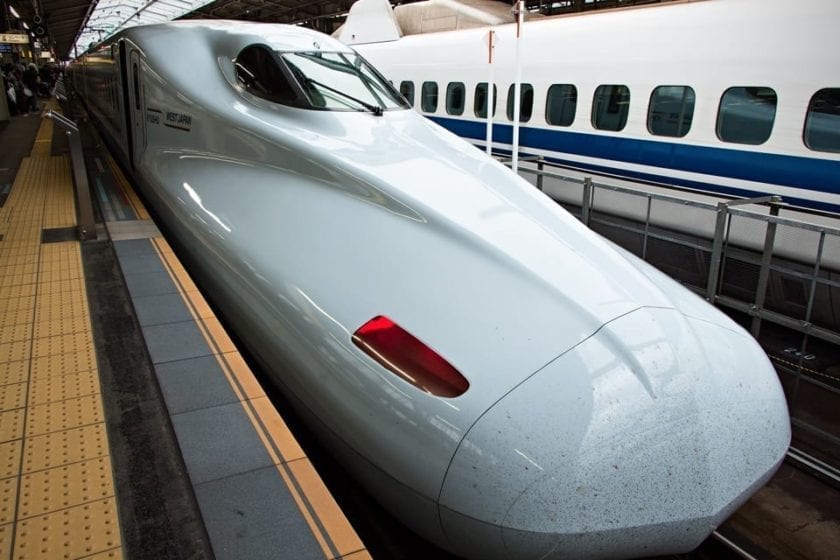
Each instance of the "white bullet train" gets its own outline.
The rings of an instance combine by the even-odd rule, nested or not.
[[[501,2],[440,0],[400,6],[393,13],[386,0],[359,0],[336,37],[353,46],[398,87],[422,114],[480,147],[486,144],[488,79],[498,87],[492,147],[504,154],[512,149],[517,42],[520,50],[522,91],[519,153],[540,156],[565,168],[564,174],[576,177],[606,175],[608,183],[648,190],[664,184],[726,196],[749,197],[780,195],[789,205],[840,213],[840,39],[835,25],[840,19],[840,3],[833,0],[812,0],[795,4],[785,0],[703,0],[539,18],[524,23],[519,41],[515,24],[486,25],[496,20]],[[711,225],[670,208],[652,216],[653,223],[709,237]],[[598,208],[632,218],[644,219],[624,197],[601,191]],[[547,178],[544,190],[559,201],[581,205],[581,187]],[[781,254],[806,261],[813,258],[811,244],[793,237],[778,243]],[[840,270],[840,245],[830,238],[823,262]],[[760,249],[764,234],[743,240],[736,231],[733,241]],[[840,219],[806,216],[806,220],[837,227]],[[489,62],[488,30],[495,30],[492,71]]]
[[[382,504],[417,533],[460,556],[478,559],[625,558],[691,550],[767,480],[783,459],[791,436],[785,398],[773,368],[757,343],[729,318],[643,262],[592,233],[543,194],[468,143],[408,109],[404,99],[353,50],[329,37],[297,27],[220,21],[183,22],[128,29],[83,57],[72,67],[75,87],[104,136],[195,268],[200,283],[250,351],[342,462]]]

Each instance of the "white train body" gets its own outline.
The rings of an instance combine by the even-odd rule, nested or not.
[[[705,0],[544,18],[525,22],[519,41],[522,83],[534,87],[530,118],[520,126],[520,154],[541,156],[569,169],[562,174],[577,178],[606,176],[607,184],[664,192],[649,185],[665,184],[738,198],[780,195],[788,204],[840,214],[840,37],[836,30],[840,4],[831,0],[813,0],[793,6],[785,0]],[[488,30],[496,31],[492,73],[498,92],[493,138],[494,151],[512,151],[511,87],[516,77],[516,24],[405,36],[388,42],[388,32],[368,45],[357,41],[377,37],[375,29],[351,38],[359,28],[382,26],[382,18],[365,22],[365,13],[351,11],[342,39],[349,42],[397,86],[413,83],[415,108],[439,124],[483,148],[486,136],[486,119],[476,115],[476,87],[490,81]],[[668,208],[652,215],[652,223],[710,237],[714,222]],[[628,198],[599,191],[598,208],[636,219],[645,219],[644,203],[628,206]],[[778,240],[778,254],[813,263],[817,245],[800,235]],[[551,87],[575,86],[576,106],[571,120],[561,113],[549,117]],[[581,204],[581,187],[547,178],[543,189],[558,201]],[[439,99],[433,112],[422,108],[423,83],[437,83]],[[732,242],[760,249],[764,232],[755,227],[756,234],[734,232]],[[823,263],[840,269],[840,241],[829,238]],[[453,111],[447,94],[450,84],[464,85],[464,104]],[[598,101],[596,93],[601,86],[624,86],[630,100],[620,95]],[[804,220],[837,228],[838,218],[805,216]],[[686,94],[694,103],[667,100],[668,90]],[[715,203],[713,198],[684,194],[688,198]],[[783,213],[803,220],[801,213]]]
[[[261,98],[245,73],[246,50],[257,44],[278,68],[302,53],[307,60],[354,55],[351,50],[328,37],[299,28],[230,22],[183,22],[128,29],[75,66],[75,85],[104,134],[198,274],[201,283],[253,355],[339,457],[379,501],[419,534],[466,558],[620,558],[692,549],[774,473],[791,438],[785,399],[772,366],[754,340],[728,318],[657,271],[587,230],[546,196],[466,142],[405,108],[368,109],[322,87],[318,92],[348,110],[324,110]],[[422,347],[451,364],[468,384],[449,396],[424,389],[366,349],[365,327],[381,316],[387,316],[419,340]],[[409,351],[402,337],[395,353]]]

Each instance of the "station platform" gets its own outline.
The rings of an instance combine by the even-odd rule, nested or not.
[[[62,136],[48,119],[32,115],[0,126],[0,305],[0,558],[191,558],[248,559],[271,558],[364,560],[370,555],[239,352],[110,156],[102,152],[88,161],[90,181],[101,210],[99,241],[78,242],[70,160],[60,147]]]

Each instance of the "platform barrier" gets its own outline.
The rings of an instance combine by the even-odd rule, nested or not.
[[[79,215],[78,226],[78,232],[80,240],[95,240],[97,236],[92,207],[86,169],[79,130],[76,123],[59,113],[49,110],[44,114],[66,131],[69,141],[72,168]]]

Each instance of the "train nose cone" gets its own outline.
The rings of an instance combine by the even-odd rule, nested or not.
[[[607,324],[593,336],[550,363],[494,405],[469,431],[454,457],[443,486],[440,501],[441,521],[451,543],[466,556],[498,559],[561,558],[626,558],[675,552],[695,547],[774,473],[789,444],[790,430],[786,404],[777,376],[764,353],[748,334],[682,315],[677,310],[642,308]]]

